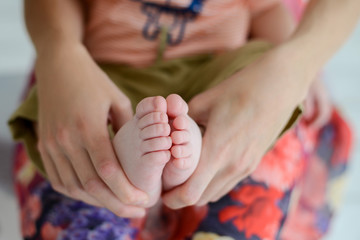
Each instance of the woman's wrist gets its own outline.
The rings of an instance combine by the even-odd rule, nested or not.
[[[307,92],[314,78],[318,73],[321,69],[323,65],[323,57],[315,54],[316,53],[309,44],[301,39],[291,39],[274,48],[273,53],[281,62],[279,64],[290,70],[292,72],[293,78],[297,82],[297,86],[299,90]]]
[[[90,55],[85,47],[82,43],[66,42],[59,42],[57,43],[52,43],[48,46],[44,47],[42,52],[37,52],[37,56],[35,64],[35,70],[37,77],[38,82],[45,81],[53,81],[54,77],[48,77],[51,76],[57,75],[61,72],[58,71],[64,71],[64,69],[68,69],[65,71],[71,71],[75,73],[81,69],[88,69],[94,66],[96,66]]]
[[[86,52],[86,49],[82,42],[78,41],[71,40],[65,39],[54,39],[46,41],[46,43],[36,47],[36,51],[37,59],[43,59],[50,60],[58,57],[63,56],[80,53],[84,51],[85,50]]]
[[[249,68],[250,71],[257,72],[258,78],[259,78],[257,82],[251,81],[251,83],[256,90],[254,92],[256,98],[259,94],[264,98],[274,98],[274,96],[285,105],[293,106],[294,108],[300,104],[305,99],[311,84],[313,77],[318,71],[306,62],[301,54],[293,53],[295,45],[280,44],[269,51]]]

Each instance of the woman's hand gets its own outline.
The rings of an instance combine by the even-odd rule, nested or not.
[[[171,208],[179,208],[191,205],[201,205],[218,200],[232,189],[238,182],[251,174],[258,165],[262,157],[276,140],[291,116],[295,108],[305,97],[307,89],[304,72],[297,71],[293,66],[284,62],[281,50],[272,50],[256,62],[215,87],[193,98],[189,103],[190,115],[199,124],[204,125],[206,129],[203,139],[202,151],[198,167],[187,182],[164,195],[164,203]]]
[[[101,70],[90,57],[84,46],[61,46],[51,51],[47,51],[45,55],[39,55],[36,64],[36,71],[39,101],[38,146],[48,177],[54,189],[70,197],[95,205],[107,208],[116,214],[123,217],[141,217],[145,213],[143,208],[128,205],[136,205],[140,206],[146,202],[147,195],[131,185],[123,171],[117,158],[114,153],[107,126],[110,120],[116,131],[127,121],[132,118],[132,111],[130,101],[110,80]]]
[[[311,86],[307,97],[304,103],[304,113],[303,115],[309,126],[314,128],[319,129],[329,122],[331,116],[332,110],[332,106],[331,101],[326,88],[324,84],[320,78],[316,78]]]

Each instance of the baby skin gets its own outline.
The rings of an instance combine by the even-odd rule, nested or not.
[[[149,201],[146,207],[152,207],[158,200],[162,190],[169,190],[185,182],[191,175],[194,171],[199,160],[201,148],[201,133],[197,124],[187,115],[188,109],[187,103],[178,95],[172,94],[165,98],[158,96],[145,98],[137,105],[135,116],[120,129],[116,134],[113,140],[114,149],[124,171],[133,185],[147,193],[149,197]]]

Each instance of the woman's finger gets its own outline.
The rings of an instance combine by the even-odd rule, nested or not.
[[[228,165],[227,168],[217,174],[212,180],[202,197],[198,204],[199,205],[204,205],[210,202],[214,202],[214,199],[219,199],[233,189],[236,185],[239,182],[251,174],[253,168],[249,166],[244,165],[241,161],[237,160],[232,164]]]
[[[197,204],[200,199],[217,172],[218,170],[213,161],[214,154],[210,151],[209,151],[211,144],[206,145],[207,139],[208,138],[204,137],[203,146],[207,146],[207,148],[204,148],[203,147],[198,166],[195,171],[189,179],[182,185],[178,187],[163,195],[163,200],[165,205],[173,209],[177,209]]]
[[[247,173],[242,175],[241,175],[234,178],[224,184],[222,188],[217,193],[212,196],[208,202],[216,202],[226,195],[227,194],[236,187],[239,183],[250,175],[251,174]],[[219,179],[216,179],[216,181],[219,181],[220,177]]]
[[[113,128],[113,131],[116,133],[122,126],[123,125],[133,117],[133,112],[130,101],[127,97],[123,97],[123,93],[117,93],[119,94],[118,98],[114,101],[112,103],[109,116],[110,116],[110,121]]]
[[[212,179],[213,173],[209,171],[205,171],[202,167],[201,170],[196,170],[194,173],[186,183],[174,189],[169,192],[164,194],[163,197],[164,204],[168,207],[172,209],[178,209],[189,206],[197,204],[210,181]]]
[[[122,217],[141,217],[145,215],[145,210],[141,208],[126,205],[121,202],[109,189],[99,177],[96,172],[94,167],[91,162],[90,158],[85,149],[74,152],[69,152],[69,157],[77,175],[82,186],[85,191],[94,198],[102,205],[111,211],[115,214]]]
[[[311,121],[313,118],[315,114],[315,110],[314,103],[315,101],[314,96],[312,91],[310,91],[304,102],[304,109],[303,116],[307,121]]]
[[[50,150],[53,161],[58,173],[59,171],[59,176],[63,185],[65,192],[62,193],[66,195],[77,200],[80,200],[86,203],[96,206],[101,207],[105,207],[96,200],[96,199],[91,196],[84,191],[76,174],[71,163],[64,153],[64,149],[58,145],[58,148]]]
[[[120,165],[120,163],[116,156],[109,136],[106,129],[102,129],[104,133],[97,134],[97,133],[90,135],[87,134],[84,136],[85,148],[89,156],[94,167],[96,173],[100,178],[123,204],[145,206],[149,200],[147,194],[134,187],[129,181]]]
[[[327,94],[325,89],[319,89],[316,93],[315,99],[314,103],[316,111],[316,114],[313,120],[310,124],[310,126],[318,129],[324,126],[329,120],[331,116],[332,109],[332,105],[330,99]]]
[[[229,175],[217,174],[224,177],[220,180],[219,182],[219,178],[215,176],[210,183],[203,194],[200,199],[196,205],[201,206],[208,204],[214,197],[214,196],[218,195],[220,191],[224,189],[227,185],[230,180],[230,176]]]
[[[48,152],[43,144],[42,144],[39,139],[38,147],[46,173],[50,183],[53,189],[61,193],[65,192],[65,189],[62,182],[58,172],[52,159],[50,154]]]

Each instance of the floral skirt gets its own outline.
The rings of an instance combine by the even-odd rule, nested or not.
[[[305,121],[300,120],[295,127],[285,133],[264,157],[255,172],[246,179],[242,181],[230,192],[217,202],[203,207],[189,207],[174,211],[160,204],[150,209],[145,219],[137,220],[118,217],[106,209],[91,206],[64,196],[54,191],[48,181],[39,174],[27,154],[22,144],[17,144],[14,161],[14,176],[16,192],[20,209],[21,230],[23,238],[27,240],[73,240],[96,239],[100,240],[141,239],[167,239],[174,240],[191,239],[202,240],[221,239],[225,240],[236,239],[259,240],[263,239],[302,240],[320,239],[329,229],[330,221],[339,202],[351,145],[351,131],[334,107],[331,120],[320,130],[314,130],[308,127]]]

